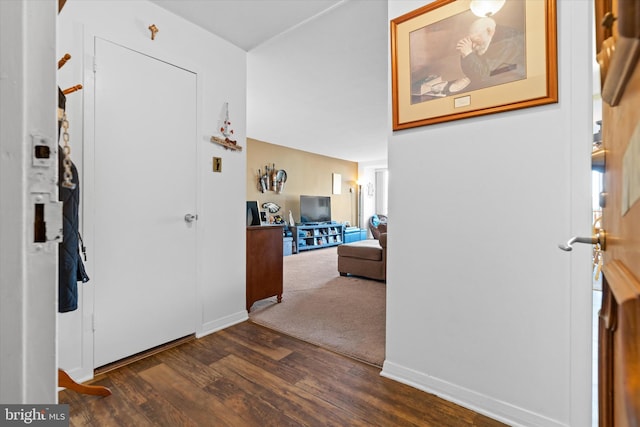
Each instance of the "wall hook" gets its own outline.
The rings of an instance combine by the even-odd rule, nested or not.
[[[82,89],[84,87],[80,84],[73,86],[62,91],[64,95],[66,95]]]
[[[156,24],[153,24],[148,27],[151,32],[151,39],[154,40],[155,40],[155,37],[156,33],[160,30],[154,25]]]
[[[68,53],[66,53],[58,62],[58,69],[62,68],[69,59],[71,59],[71,55]]]

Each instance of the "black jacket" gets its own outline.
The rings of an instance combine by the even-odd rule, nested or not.
[[[61,147],[58,147],[59,183],[59,200],[63,202],[63,240],[59,245],[59,278],[58,295],[59,301],[58,312],[66,312],[76,310],[78,306],[78,292],[77,285],[78,281],[85,283],[89,280],[79,250],[79,218],[78,214],[79,208],[80,190],[78,174],[75,166],[72,162],[72,169],[74,188],[69,188],[62,186],[64,169],[63,161],[64,155]]]

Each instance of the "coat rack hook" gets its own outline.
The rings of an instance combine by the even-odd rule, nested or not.
[[[66,95],[82,89],[82,85],[80,84],[73,86],[62,91],[64,95]]]
[[[58,62],[58,69],[62,68],[69,59],[71,59],[71,55],[68,53],[66,53]]]
[[[153,24],[148,27],[151,32],[151,39],[154,40],[155,40],[156,33],[160,30],[155,26],[157,25]]]

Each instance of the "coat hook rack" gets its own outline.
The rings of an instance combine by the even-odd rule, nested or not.
[[[102,386],[86,385],[78,383],[72,379],[67,372],[62,369],[58,368],[58,386],[84,394],[100,396],[108,396],[112,394],[111,390],[106,387]],[[66,119],[64,115],[66,104],[66,97],[63,96],[58,98],[58,120]],[[60,60],[58,64],[58,69],[62,67],[71,57],[67,52]],[[71,93],[83,88],[80,84],[62,91],[63,94]],[[61,9],[66,0],[60,0],[59,4]],[[68,143],[68,133],[65,142]],[[69,153],[68,148],[69,148],[67,144],[67,153]]]
[[[100,396],[108,396],[112,394],[111,390],[109,388],[102,386],[97,386],[80,384],[76,382],[62,369],[58,369],[58,386],[66,388],[77,392],[82,394],[86,394]]]
[[[154,40],[155,40],[156,33],[160,31],[159,30],[156,26],[157,25],[153,24],[148,27],[151,32],[151,39]]]
[[[70,58],[71,60],[71,55],[68,53],[66,53],[58,62],[58,69],[62,68],[66,63]]]

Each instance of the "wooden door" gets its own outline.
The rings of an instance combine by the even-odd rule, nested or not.
[[[640,50],[640,23],[636,18],[640,12],[640,6],[634,1],[621,0],[614,3],[611,10],[618,19],[610,29],[598,28],[610,2],[597,0],[596,5],[597,46],[604,46],[599,55],[604,81],[602,93],[603,101],[603,141],[605,152],[605,177],[604,190],[606,194],[602,225],[607,234],[604,258],[603,300],[599,318],[599,426],[604,427],[640,426],[640,201],[640,103],[640,68],[637,61]],[[615,46],[615,53],[611,56],[608,47]]]
[[[92,280],[95,285],[94,366],[98,367],[195,332],[196,324],[196,222],[187,222],[184,215],[196,213],[196,75],[186,70],[102,39],[96,38],[95,109],[95,141],[93,166],[94,170],[93,208],[95,244]]]

